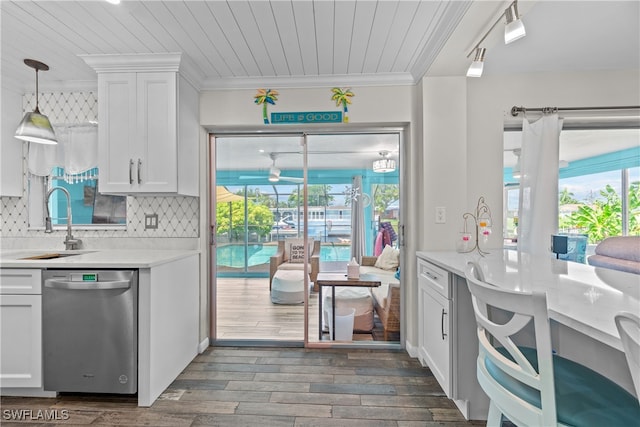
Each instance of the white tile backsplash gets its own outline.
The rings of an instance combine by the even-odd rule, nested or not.
[[[115,248],[122,247],[135,248],[139,247],[158,248],[176,247],[190,249],[196,247],[199,236],[199,198],[183,196],[143,196],[127,196],[127,220],[126,229],[83,230],[79,229],[73,231],[74,235],[84,241],[85,247],[108,248],[113,244]],[[23,189],[23,197],[0,197],[0,245],[4,248],[24,247],[29,248],[57,248],[64,237],[66,231],[55,231],[51,234],[45,234],[43,229],[29,229],[27,198],[27,179],[25,175]],[[63,92],[59,93],[40,93],[39,104],[41,111],[49,116],[53,124],[73,124],[97,121],[97,95],[92,92]],[[144,222],[145,214],[158,214],[158,229],[145,229]],[[32,111],[35,105],[35,94],[27,94],[23,96],[23,111]],[[181,240],[162,242],[158,238]],[[26,149],[22,157],[26,169]]]

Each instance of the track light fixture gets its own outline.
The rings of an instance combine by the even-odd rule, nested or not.
[[[481,77],[486,49],[479,47],[495,27],[505,16],[506,18],[506,23],[504,37],[506,45],[525,36],[526,32],[522,21],[520,18],[517,7],[517,0],[514,0],[504,12],[499,17],[469,53],[466,58],[468,58],[475,53],[474,59],[467,73],[467,77]]]
[[[483,71],[484,59],[486,49],[479,47],[475,49],[476,54],[474,59],[467,72],[467,77],[481,77]]]
[[[526,34],[525,28],[523,23],[519,16],[517,6],[517,2],[515,1],[505,10],[505,14],[507,22],[505,29],[504,36],[505,44],[508,44],[525,36]]]

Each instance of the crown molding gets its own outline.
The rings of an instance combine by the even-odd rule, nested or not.
[[[152,53],[150,54],[98,54],[78,55],[88,65],[98,73],[118,72],[155,71],[167,71],[178,72],[180,66],[182,53]]]
[[[384,74],[337,75],[309,76],[281,76],[254,78],[244,77],[222,78],[208,79],[203,82],[201,90],[222,90],[245,89],[254,89],[258,87],[299,88],[330,87],[334,87],[338,86],[343,87],[350,86],[354,87],[371,86],[407,86],[415,85],[416,81],[410,73],[388,73]]]

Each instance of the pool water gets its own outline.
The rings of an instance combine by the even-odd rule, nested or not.
[[[244,245],[228,245],[217,247],[216,253],[218,266],[225,266],[235,268],[245,268],[245,249]],[[248,259],[247,267],[250,267],[263,264],[269,264],[271,255],[272,257],[277,251],[277,245],[266,245],[254,244],[247,247]],[[320,255],[322,261],[349,261],[351,251],[350,246],[326,246],[322,245]]]

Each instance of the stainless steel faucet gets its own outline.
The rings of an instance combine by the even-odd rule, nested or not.
[[[45,220],[45,233],[53,233],[52,224],[49,207],[49,199],[52,193],[56,190],[60,190],[66,195],[67,201],[67,235],[64,241],[65,245],[65,250],[72,250],[79,249],[82,243],[81,239],[75,239],[72,234],[72,220],[71,197],[67,189],[60,187],[53,187],[46,193],[45,202],[47,214]]]

